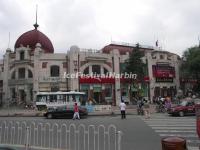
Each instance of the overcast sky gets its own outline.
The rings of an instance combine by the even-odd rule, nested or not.
[[[77,45],[81,48],[85,48],[100,49],[112,41],[132,43],[134,44],[138,42],[144,45],[154,46],[157,39],[161,47],[165,50],[181,55],[184,50],[191,46],[198,45],[198,36],[200,36],[200,0],[0,0],[0,55],[3,54],[8,46],[9,36],[10,31],[10,47],[13,51],[15,42],[20,35],[25,32],[34,29],[36,4],[38,4],[38,18],[39,30],[48,36],[52,42],[56,53],[65,52],[73,45]]]

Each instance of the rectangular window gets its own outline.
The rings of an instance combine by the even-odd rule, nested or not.
[[[42,68],[47,68],[47,62],[42,62]]]
[[[105,97],[112,97],[112,85],[105,85]]]
[[[60,69],[59,66],[51,66],[50,71],[51,77],[59,77],[60,72],[59,69]]]
[[[0,87],[3,87],[3,80],[0,80]]]
[[[59,91],[59,87],[55,86],[54,86],[52,87],[51,88],[51,92],[55,92]]]
[[[67,62],[63,62],[63,68],[67,68]]]
[[[20,60],[24,60],[24,51],[23,51],[21,52],[20,53]]]

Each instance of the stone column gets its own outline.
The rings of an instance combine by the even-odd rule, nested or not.
[[[176,90],[177,92],[180,88],[180,82],[179,69],[179,65],[180,65],[176,55],[173,57],[174,63],[173,63],[175,71],[175,76],[174,80],[176,80],[174,82],[176,86]]]
[[[70,49],[69,54],[68,52],[69,58],[69,63],[70,67],[69,72],[71,74],[77,75],[78,74],[79,68],[78,63],[79,65],[79,51],[80,51],[78,47],[76,46],[72,46]],[[77,76],[75,77],[74,77],[70,79],[69,80],[69,81],[71,85],[70,87],[72,88],[70,90],[74,91],[78,91],[79,89],[79,80],[78,76]]]
[[[149,83],[148,82],[149,86],[149,93],[150,91],[149,95],[150,101],[153,102],[153,99],[155,87],[155,80],[153,76],[152,68],[153,62],[151,54],[151,52],[147,52],[146,54],[147,60],[148,64],[147,62],[148,66],[147,65],[148,69]]]
[[[113,69],[113,73],[115,76],[115,104],[113,105],[119,105],[121,101],[121,97],[120,82],[120,75],[119,77],[120,73],[120,58],[119,60],[120,56],[119,51],[116,49],[115,48],[112,52],[113,60],[113,66],[114,64]]]
[[[8,82],[10,74],[9,70],[10,66],[9,68],[9,63],[10,59],[9,56],[11,52],[11,49],[8,48],[6,51],[6,54],[4,56],[4,69],[3,84],[3,95],[4,93],[3,98],[3,102],[2,100],[3,105],[8,104],[8,101],[11,96],[10,95],[10,90],[8,84]]]
[[[91,75],[92,71],[92,65],[90,65],[89,68],[89,75]]]
[[[40,57],[42,54],[43,53],[41,47],[42,47],[40,43],[37,43],[36,46],[34,53],[34,64],[33,79],[33,100],[36,100],[36,93],[39,92],[39,78],[40,62]]]
[[[31,102],[30,97],[30,88],[27,84],[25,87],[26,98],[26,102],[29,103]]]
[[[100,67],[100,71],[101,75],[104,74],[104,69],[102,65]]]

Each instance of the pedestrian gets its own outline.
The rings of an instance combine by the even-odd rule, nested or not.
[[[171,108],[171,104],[172,106],[170,97],[167,97],[165,101],[165,107],[166,111],[169,111]]]
[[[78,119],[80,120],[79,109],[77,103],[75,101],[74,107],[74,111],[73,120]]]
[[[144,110],[145,118],[148,119],[150,118],[150,105],[148,100],[145,100],[144,106]]]
[[[126,114],[125,109],[126,111],[126,105],[123,100],[122,100],[119,106],[121,111],[121,119],[126,119]]]
[[[137,111],[138,115],[143,115],[144,113],[143,108],[144,102],[142,98],[140,98],[137,102]]]

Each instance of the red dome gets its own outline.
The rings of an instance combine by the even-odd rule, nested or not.
[[[34,50],[37,43],[40,43],[42,45],[42,49],[46,52],[44,53],[53,53],[54,51],[53,45],[52,44],[48,37],[44,34],[36,29],[26,32],[20,36],[17,40],[15,44],[15,49],[20,47],[21,43],[25,48],[28,44],[29,46],[32,50]]]

